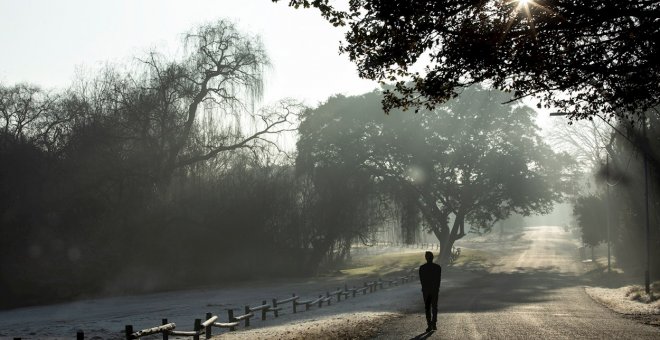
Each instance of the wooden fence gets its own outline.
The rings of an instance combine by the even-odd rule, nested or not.
[[[227,309],[227,322],[217,322],[220,316],[206,313],[205,322],[201,319],[194,319],[193,331],[177,331],[175,323],[169,323],[163,318],[161,326],[135,331],[132,325],[125,325],[125,339],[138,339],[145,336],[161,333],[163,339],[167,340],[169,335],[189,336],[196,340],[200,339],[202,335],[208,340],[213,334],[213,328],[227,329],[234,332],[243,323],[243,327],[250,327],[252,318],[259,317],[264,322],[271,313],[276,319],[283,310],[283,306],[290,303],[292,313],[297,313],[302,307],[307,312],[312,307],[322,308],[324,304],[329,307],[334,299],[337,303],[344,299],[353,298],[385,288],[410,282],[416,277],[415,268],[406,274],[392,279],[380,279],[363,283],[363,286],[350,288],[346,285],[342,288],[338,288],[334,291],[327,291],[316,298],[301,300],[301,297],[294,293],[291,297],[282,299],[273,298],[270,303],[264,299],[260,305],[244,307],[244,315],[234,315],[234,309]]]
[[[388,279],[382,279],[366,282],[360,287],[354,287],[350,288],[345,284],[343,288],[338,288],[333,291],[327,291],[317,297],[304,300],[294,293],[291,297],[280,299],[273,298],[269,304],[267,300],[262,301],[260,305],[252,306],[245,305],[242,315],[234,315],[235,309],[227,309],[227,322],[221,322],[219,316],[207,312],[204,319],[194,319],[193,330],[187,331],[177,330],[176,324],[162,318],[162,325],[136,331],[132,325],[126,325],[124,331],[125,339],[139,339],[148,335],[161,334],[163,340],[168,340],[169,336],[186,336],[198,340],[203,336],[206,340],[212,337],[214,328],[225,329],[229,331],[235,331],[243,323],[243,327],[250,327],[252,318],[259,317],[262,321],[266,320],[269,314],[276,318],[286,304],[291,304],[291,311],[295,314],[303,308],[308,312],[312,307],[321,308],[325,305],[330,306],[333,300],[340,302],[349,298],[356,298],[362,295],[366,295],[388,287],[401,285],[412,281],[417,275],[415,271],[418,268],[414,268],[404,275]],[[84,340],[85,334],[81,330],[76,333],[76,340]],[[22,338],[13,338],[17,340]]]
[[[352,250],[361,249],[372,249],[375,247],[395,247],[416,249],[429,250],[440,250],[440,243],[414,243],[410,244],[399,242],[394,242],[384,241],[382,242],[376,242],[372,244],[363,246],[359,245],[353,245]]]

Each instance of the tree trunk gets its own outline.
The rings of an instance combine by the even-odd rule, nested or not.
[[[440,243],[440,257],[439,261],[441,265],[446,265],[450,263],[451,252],[454,242],[464,236],[464,234],[458,232],[463,229],[464,223],[464,214],[458,214],[455,219],[450,233],[447,233],[443,239],[439,239]]]

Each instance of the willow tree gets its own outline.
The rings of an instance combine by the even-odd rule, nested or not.
[[[72,89],[73,97],[80,102],[78,115],[88,117],[96,124],[104,125],[120,138],[124,152],[135,156],[160,188],[166,189],[175,170],[209,160],[223,153],[242,148],[259,148],[273,143],[268,137],[293,128],[292,119],[303,107],[290,99],[261,110],[255,110],[262,94],[264,70],[270,63],[260,37],[242,32],[232,23],[223,19],[213,23],[201,25],[183,35],[181,53],[172,55],[155,51],[137,59],[131,67],[109,67],[96,78],[82,82]],[[205,125],[203,120],[215,122]]]

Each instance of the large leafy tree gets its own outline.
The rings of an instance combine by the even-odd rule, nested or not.
[[[564,170],[570,163],[565,155],[557,155],[542,141],[534,122],[533,110],[527,107],[499,104],[511,97],[501,92],[474,87],[465,90],[462,96],[432,110],[422,110],[413,116],[396,110],[389,115],[383,115],[380,105],[382,94],[375,92],[355,97],[334,97],[304,118],[307,123],[314,120],[316,129],[302,134],[299,144],[300,156],[317,168],[333,164],[351,164],[371,176],[374,183],[381,184],[396,196],[413,196],[418,211],[423,216],[425,227],[437,237],[442,247],[441,261],[447,261],[452,244],[466,234],[466,225],[489,230],[496,221],[504,219],[514,212],[524,215],[548,212],[552,204],[562,198]]]
[[[289,0],[289,6],[317,7],[332,24],[347,26],[346,43],[341,48],[357,66],[360,75],[365,78],[396,83],[396,91],[386,92],[383,103],[385,109],[425,105],[430,108],[458,94],[461,88],[485,81],[491,82],[494,87],[515,93],[515,97],[538,96],[543,106],[556,108],[579,119],[597,114],[633,117],[660,103],[660,2],[639,0],[631,1],[607,0],[592,1],[572,0],[486,0],[472,1],[452,0],[446,1],[424,0],[397,1],[383,0],[351,0],[347,8],[338,8],[332,0]],[[419,60],[427,67],[421,72],[411,67]]]

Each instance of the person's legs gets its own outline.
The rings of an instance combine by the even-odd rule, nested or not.
[[[432,324],[431,305],[432,307],[432,295],[434,294],[423,293],[424,302],[425,306],[425,310],[427,325],[427,331],[431,330]]]
[[[433,330],[436,330],[438,307],[437,308],[438,300],[438,293],[433,293],[435,294],[430,294],[430,298],[429,299],[431,303],[432,315],[431,321],[430,325],[432,326]],[[427,321],[429,318],[427,315]],[[427,314],[428,315],[428,311]]]

